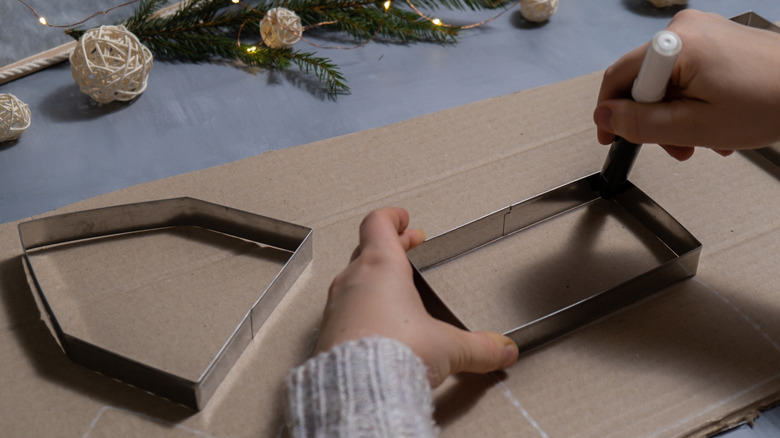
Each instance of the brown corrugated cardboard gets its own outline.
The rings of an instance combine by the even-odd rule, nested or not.
[[[620,284],[657,267],[674,256],[673,252],[628,213],[616,204],[600,199],[586,207],[555,217],[475,251],[470,252],[425,272],[426,281],[453,308],[468,309],[457,314],[467,327],[503,333],[520,325],[529,323]],[[481,275],[475,275],[474,266],[490,267]],[[478,297],[472,291],[479,291]]]
[[[562,83],[479,102],[381,128],[262,155],[215,168],[132,187],[65,207],[64,211],[187,195],[314,228],[314,259],[256,337],[204,410],[196,413],[74,365],[64,357],[40,318],[24,275],[15,223],[0,226],[0,375],[3,430],[10,436],[94,436],[135,434],[141,436],[276,436],[282,428],[283,380],[289,368],[301,363],[310,352],[330,279],[344,267],[357,240],[357,227],[365,212],[384,205],[407,207],[413,224],[433,236],[505,206],[599,170],[607,149],[597,144],[591,114],[601,76],[597,73]],[[780,296],[777,284],[780,241],[780,172],[777,167],[760,166],[740,153],[726,159],[702,149],[687,163],[677,163],[656,146],[644,146],[630,179],[704,243],[697,276],[524,356],[503,375],[452,377],[437,392],[437,416],[444,436],[657,437],[700,435],[748,417],[758,408],[780,398]],[[522,275],[521,285],[538,283],[539,289],[528,299],[546,306],[542,293],[547,282],[562,281],[578,294],[582,285],[603,279],[586,277],[592,271],[608,277],[654,261],[657,251],[617,217],[605,218],[601,232],[580,236],[577,216],[549,222],[537,231],[512,238],[526,241],[514,248],[495,248],[515,259],[480,254],[466,264],[476,275],[436,289],[457,315],[476,328],[489,327],[491,311],[528,310],[491,286],[497,275]],[[601,256],[579,262],[567,246],[578,239],[580,245],[591,239]],[[176,303],[154,302],[182,315],[190,311]],[[508,322],[518,317],[512,312],[496,314]],[[485,285],[474,282],[474,277],[489,277]],[[209,318],[219,319],[221,311],[215,307]],[[225,288],[235,288],[225,271]],[[553,274],[563,268],[566,281]]]
[[[264,246],[198,227],[186,226],[145,231],[60,245],[31,252],[30,257],[43,291],[62,328],[70,335],[125,357],[192,381],[198,380],[245,315],[290,257],[290,252]]]

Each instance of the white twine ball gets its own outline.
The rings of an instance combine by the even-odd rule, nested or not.
[[[559,0],[521,0],[521,13],[526,20],[534,22],[542,22],[546,21],[557,11]]]
[[[31,124],[31,114],[27,105],[12,94],[0,94],[0,142],[17,140]]]
[[[263,42],[270,48],[286,48],[291,46],[300,40],[303,30],[300,18],[292,11],[285,8],[277,7],[267,11],[260,24],[260,31]]]
[[[108,103],[116,100],[127,101],[134,99],[146,89],[148,76],[153,64],[153,58],[149,49],[140,42],[137,37],[123,26],[105,26],[89,30],[82,35],[70,56],[71,70],[73,77],[82,91],[96,101],[102,103]]]
[[[658,8],[662,8],[671,6],[676,5],[685,5],[687,2],[687,0],[647,0],[651,3],[656,7]]]

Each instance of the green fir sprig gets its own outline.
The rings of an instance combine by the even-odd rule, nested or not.
[[[260,41],[259,24],[269,9],[281,5],[300,16],[304,29],[315,28],[320,35],[324,32],[344,33],[354,40],[356,45],[376,37],[389,42],[429,42],[446,43],[455,41],[460,28],[452,25],[440,26],[422,17],[400,0],[393,1],[386,10],[383,0],[287,0],[281,4],[276,1],[262,0],[251,6],[245,4],[235,5],[229,0],[189,0],[182,2],[172,14],[157,14],[169,0],[141,0],[133,15],[120,23],[136,36],[159,59],[192,62],[204,62],[220,60],[232,60],[251,66],[285,70],[294,64],[305,74],[314,74],[324,85],[330,98],[349,93],[347,82],[337,66],[328,58],[290,48],[270,48],[262,44],[254,45],[245,41]],[[505,6],[510,0],[413,0],[416,8],[435,9],[441,7],[449,9],[490,9]],[[86,30],[75,28],[65,31],[75,39],[80,38]]]

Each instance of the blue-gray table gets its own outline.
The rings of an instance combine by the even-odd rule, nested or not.
[[[228,65],[155,63],[146,92],[134,102],[96,105],[77,89],[67,62],[0,86],[0,93],[12,93],[29,105],[34,123],[18,142],[0,144],[0,223],[36,215],[77,201],[139,183],[214,166],[269,151],[372,128],[491,97],[560,81],[603,69],[627,51],[643,43],[668,23],[673,11],[655,9],[644,0],[561,0],[558,12],[547,25],[526,23],[516,8],[485,25],[463,33],[456,45],[423,44],[394,45],[375,41],[355,50],[320,50],[299,42],[298,49],[318,52],[339,64],[353,92],[334,101],[325,98],[317,81],[301,76],[296,70],[248,72]],[[689,0],[689,7],[716,12],[728,17],[752,10],[773,22],[780,20],[780,3],[776,0]],[[752,430],[747,425],[726,433],[727,438],[780,436],[780,408],[765,412]],[[437,12],[445,21],[467,24],[493,16],[495,12]]]

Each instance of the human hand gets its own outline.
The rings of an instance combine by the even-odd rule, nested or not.
[[[425,240],[421,230],[408,228],[409,214],[401,208],[386,208],[370,212],[360,225],[360,241],[347,268],[335,277],[331,285],[315,354],[326,351],[343,342],[369,336],[381,336],[395,339],[409,346],[415,354],[421,358],[427,369],[429,382],[436,388],[448,375],[460,372],[485,373],[510,366],[517,360],[518,349],[512,340],[496,333],[480,332],[468,332],[436,319],[428,314],[414,285],[412,267],[405,253]]]
[[[634,80],[638,73],[647,48],[647,44],[628,53],[607,69],[604,75],[594,115],[599,143],[610,144],[618,135],[634,143],[658,143],[671,155],[679,160],[685,160],[693,154],[695,146],[709,147],[726,156],[735,149],[762,147],[780,139],[780,34],[738,24],[715,14],[685,9],[674,16],[667,28],[681,36],[683,46],[674,69],[664,101],[656,104],[639,104],[628,98]]]

